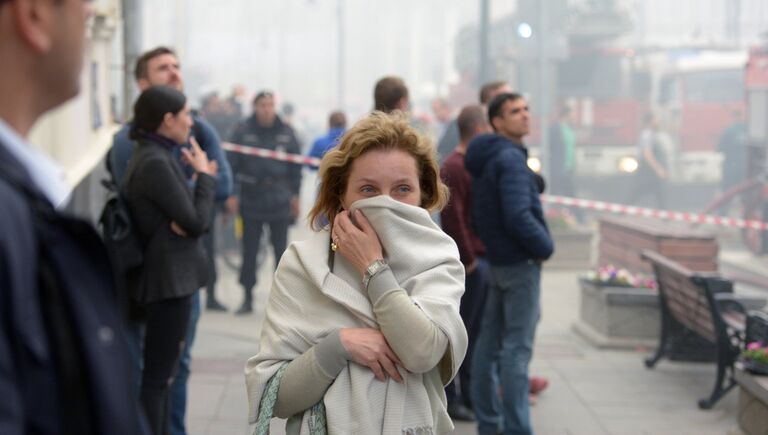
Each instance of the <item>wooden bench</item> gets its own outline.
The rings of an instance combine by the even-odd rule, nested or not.
[[[702,409],[709,409],[721,398],[736,385],[734,374],[734,363],[744,344],[744,337],[747,314],[742,304],[737,301],[732,291],[733,287],[732,282],[724,279],[715,273],[701,272],[694,272],[682,265],[658,253],[646,250],[642,254],[642,258],[650,263],[658,284],[661,315],[661,327],[659,344],[655,355],[645,360],[646,367],[651,368],[663,357],[675,351],[676,347],[687,341],[693,336],[713,344],[717,366],[717,373],[714,387],[709,397],[698,400],[698,406]]]

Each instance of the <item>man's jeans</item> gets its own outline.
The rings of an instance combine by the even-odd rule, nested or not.
[[[541,265],[532,261],[509,266],[491,266],[491,285],[488,292],[482,324],[472,360],[471,396],[478,423],[478,434],[497,434],[500,428],[505,435],[532,435],[529,417],[528,385],[528,366],[531,359],[535,330],[540,314],[539,304]],[[498,396],[498,387],[494,381],[494,365],[498,368],[501,387],[501,400]]]
[[[185,343],[171,389],[170,394],[170,410],[171,416],[170,435],[186,435],[185,420],[187,397],[187,385],[191,370],[191,350],[195,339],[197,323],[200,317],[200,291],[196,291],[193,295],[192,300],[192,308]]]
[[[191,303],[191,310],[185,342],[170,392],[170,408],[171,418],[170,431],[171,435],[186,435],[185,418],[187,395],[187,385],[191,367],[191,350],[195,337],[197,324],[200,316],[200,291],[193,292]],[[129,320],[125,328],[126,336],[126,341],[128,345],[134,381],[136,389],[135,393],[138,401],[143,369],[143,354],[144,334],[145,330],[143,321],[137,320]]]

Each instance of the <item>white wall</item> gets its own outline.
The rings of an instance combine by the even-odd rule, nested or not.
[[[115,29],[119,19],[119,0],[100,0],[95,3],[96,13],[89,30],[88,43],[81,80],[81,91],[79,96],[56,110],[48,114],[36,124],[30,135],[30,142],[50,155],[65,169],[70,186],[75,187],[84,179],[101,160],[111,144],[111,136],[115,128],[110,111],[110,95],[119,91],[121,83],[115,82],[113,73],[113,40],[115,36]],[[94,119],[100,119],[100,125],[94,125]]]

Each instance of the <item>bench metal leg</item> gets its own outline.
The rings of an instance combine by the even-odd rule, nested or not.
[[[660,342],[658,347],[654,355],[645,359],[644,363],[647,368],[653,368],[660,359],[665,356],[666,352],[666,348],[667,348],[665,340]]]
[[[709,409],[736,385],[732,375],[732,368],[730,369],[731,373],[726,382],[726,370],[729,368],[724,364],[718,362],[717,373],[717,378],[712,392],[710,396],[699,400],[698,405],[700,409]]]
[[[662,312],[662,319],[660,331],[659,343],[654,355],[644,360],[644,363],[647,368],[653,368],[659,360],[667,354],[670,342],[671,327],[667,318],[666,313]]]

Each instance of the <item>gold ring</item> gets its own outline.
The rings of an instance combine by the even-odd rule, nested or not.
[[[338,247],[337,240],[339,239],[334,239],[336,240],[332,241],[330,246],[332,251],[335,252],[337,251]]]

